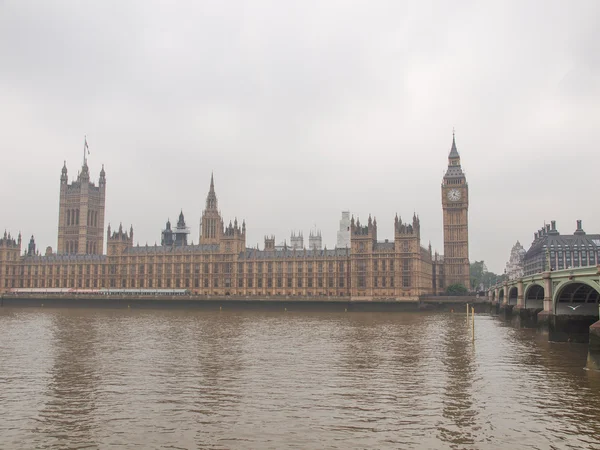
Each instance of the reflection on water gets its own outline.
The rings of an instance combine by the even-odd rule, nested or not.
[[[489,316],[476,316],[476,340],[473,345],[464,314],[423,313],[235,312],[69,309],[0,309],[0,448],[135,448],[425,448],[600,448],[600,374],[585,370],[586,345],[550,343],[532,330],[512,328]]]

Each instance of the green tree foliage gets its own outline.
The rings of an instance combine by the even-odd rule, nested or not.
[[[453,296],[466,295],[468,294],[468,290],[465,286],[460,283],[456,283],[447,287],[446,292],[447,295]]]
[[[484,261],[474,261],[470,266],[470,286],[472,290],[478,290],[480,287],[487,288],[497,283],[506,280],[506,274],[499,275],[488,271]]]

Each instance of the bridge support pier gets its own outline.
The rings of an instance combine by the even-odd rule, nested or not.
[[[541,309],[537,309],[525,308],[524,306],[518,305],[513,308],[512,313],[517,325],[522,328],[535,328],[537,325],[537,317]]]
[[[490,314],[494,315],[498,315],[499,311],[499,303],[496,301],[492,301],[490,304]]]
[[[515,305],[510,305],[506,303],[502,303],[499,307],[499,312],[498,312],[500,316],[503,320],[510,320],[512,317],[512,312]]]
[[[559,342],[567,342],[588,343],[590,334],[590,327],[596,320],[595,316],[573,315],[563,315],[547,314],[545,310],[537,315],[538,327],[542,332],[548,333],[548,337],[550,341]]]
[[[512,309],[512,314],[517,326],[524,328],[535,328],[537,324],[537,315],[540,311],[540,309],[527,309],[525,306],[523,280],[519,279],[517,282],[517,305]]]
[[[588,351],[587,368],[600,371],[600,320],[590,326],[589,331],[589,344]]]

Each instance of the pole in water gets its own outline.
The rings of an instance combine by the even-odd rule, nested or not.
[[[468,325],[469,315],[469,303],[467,303],[466,306],[467,322]]]
[[[475,337],[474,320],[474,315],[475,313],[474,308],[473,306],[471,311],[472,319],[472,340],[475,341]]]

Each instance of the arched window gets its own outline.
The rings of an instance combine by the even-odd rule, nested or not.
[[[70,210],[67,210],[67,226],[71,225],[70,224]]]

